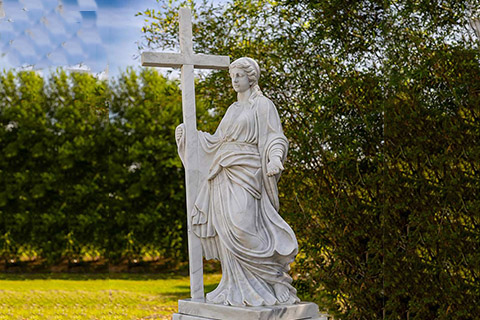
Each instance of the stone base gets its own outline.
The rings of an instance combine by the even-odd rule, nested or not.
[[[316,304],[309,302],[302,302],[297,304],[284,306],[280,305],[275,306],[251,307],[243,307],[229,306],[207,303],[203,300],[198,300],[186,299],[184,300],[179,300],[179,312],[173,315],[172,320],[262,320],[328,320],[331,318],[327,315],[320,315]]]

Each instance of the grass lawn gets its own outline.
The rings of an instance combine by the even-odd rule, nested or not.
[[[147,275],[117,274],[103,275],[51,274],[15,275],[0,274],[0,319],[16,320],[53,319],[171,319],[171,314],[177,311],[177,299],[189,298],[189,277],[174,275]],[[213,290],[220,280],[221,275],[213,274],[205,276],[206,293]]]

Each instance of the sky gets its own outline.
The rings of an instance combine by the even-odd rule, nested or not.
[[[115,76],[128,66],[140,67],[139,51],[137,47],[142,38],[141,29],[144,23],[142,17],[134,17],[137,12],[150,8],[158,9],[159,6],[155,0],[0,0],[3,4],[0,10],[0,70],[13,68],[17,69],[52,70],[58,67],[65,67],[69,69],[84,69],[96,74],[105,73],[108,64],[108,77]]]

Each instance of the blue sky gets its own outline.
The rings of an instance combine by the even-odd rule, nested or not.
[[[142,38],[141,28],[143,24],[143,17],[134,17],[137,12],[150,8],[158,9],[159,6],[155,0],[2,0],[5,16],[0,18],[0,69],[19,68],[28,68],[44,70],[53,69],[60,66],[65,67],[77,67],[81,63],[95,73],[103,72],[109,64],[109,75],[113,77],[128,66],[140,67],[140,59],[134,59],[138,54],[137,44]]]

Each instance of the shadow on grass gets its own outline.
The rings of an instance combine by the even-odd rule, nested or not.
[[[182,292],[170,292],[162,293],[162,296],[172,300],[177,300],[190,298],[190,287],[186,285],[181,285],[179,286],[175,286],[175,288],[180,290]],[[208,293],[212,291],[217,287],[218,283],[213,283],[215,284],[211,284],[205,285],[205,293]]]
[[[87,280],[159,280],[165,280],[180,279],[189,275],[180,273],[145,274],[113,273],[87,273],[83,274],[71,273],[43,273],[21,274],[16,274],[0,273],[0,280],[18,281],[31,280],[72,280],[76,281]]]
[[[214,290],[217,287],[218,283],[213,283],[215,284],[208,284],[204,286],[205,290],[205,292],[209,292]],[[179,285],[174,287],[183,291],[184,290],[188,292],[189,292],[190,288],[189,286],[185,285]]]

